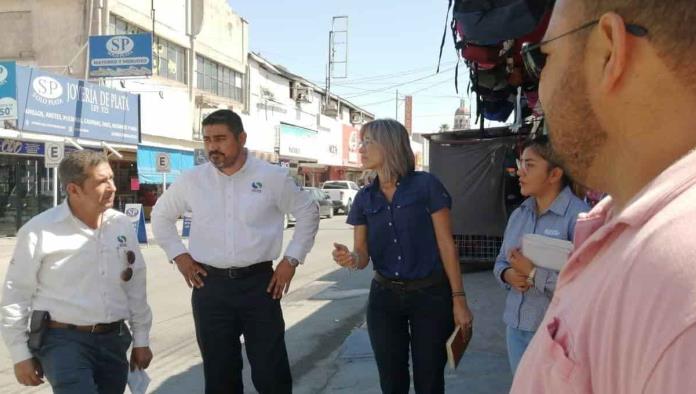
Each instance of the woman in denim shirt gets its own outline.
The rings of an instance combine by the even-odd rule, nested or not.
[[[538,234],[548,237],[572,241],[576,222],[579,213],[588,211],[589,207],[571,191],[569,179],[554,157],[547,136],[542,136],[527,143],[520,161],[518,173],[520,179],[521,193],[528,198],[511,216],[507,225],[501,250],[494,267],[494,276],[508,292],[503,318],[507,326],[507,344],[510,367],[514,375],[522,356],[543,318],[554,292],[557,278],[558,272],[541,268],[536,268],[531,261],[522,254],[520,250],[523,234]]]
[[[456,324],[466,330],[471,329],[472,317],[463,291],[458,255],[453,241],[450,218],[451,198],[442,184],[432,174],[414,171],[414,158],[406,129],[395,120],[377,120],[365,124],[361,130],[361,153],[363,166],[378,174],[373,182],[358,192],[348,217],[348,223],[354,226],[354,248],[352,252],[344,245],[336,244],[333,257],[339,265],[353,269],[364,269],[371,260],[376,274],[371,286],[367,311],[368,330],[379,372],[381,388],[384,393],[408,393],[410,385],[409,366],[409,347],[412,357],[415,389],[417,393],[444,393],[444,369],[447,359],[445,345]]]

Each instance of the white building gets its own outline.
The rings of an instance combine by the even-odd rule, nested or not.
[[[248,51],[248,24],[231,10],[226,0],[5,0],[0,3],[0,35],[4,38],[0,50],[0,58],[60,76],[83,80],[87,78],[86,66],[89,50],[87,45],[90,35],[99,35],[152,32],[154,26],[153,49],[153,77],[110,78],[91,81],[103,86],[132,92],[140,96],[140,140],[129,144],[108,144],[118,188],[117,205],[120,209],[127,203],[142,201],[151,204],[152,187],[147,185],[161,182],[162,176],[155,171],[154,155],[160,151],[170,154],[173,172],[166,179],[171,182],[181,170],[193,166],[194,148],[202,148],[199,122],[207,111],[216,108],[230,108],[240,112],[245,111],[248,101],[247,55]],[[46,141],[64,141],[87,148],[101,149],[102,141],[82,137],[66,138],[65,133],[36,132],[15,123],[7,123],[0,130],[0,145],[13,148],[0,149],[0,203],[20,199],[18,189],[21,185],[38,202],[22,209],[22,204],[11,212],[0,209],[0,235],[11,232],[31,217],[47,207],[42,202],[42,194],[51,193],[52,175],[43,169],[42,151]]]
[[[362,172],[357,152],[357,134],[359,125],[374,118],[372,114],[332,94],[329,106],[335,109],[334,113],[326,110],[326,90],[320,87],[257,54],[249,54],[249,76],[250,82],[248,114],[244,119],[251,147],[260,151],[272,153],[272,160],[290,168],[300,184],[317,186],[328,179],[357,179]]]
[[[327,111],[324,89],[256,55],[248,55],[249,24],[232,10],[225,0],[4,0],[0,4],[0,36],[4,37],[0,50],[0,60],[15,60],[18,64],[77,80],[87,80],[88,40],[91,35],[129,34],[153,32],[153,75],[148,77],[106,78],[90,81],[99,85],[139,95],[139,142],[104,144],[101,140],[85,138],[78,133],[74,138],[66,138],[65,134],[33,131],[11,122],[0,126],[0,207],[22,200],[32,202],[11,210],[0,209],[0,236],[14,231],[35,214],[49,207],[45,197],[52,194],[52,174],[44,168],[42,153],[46,141],[62,141],[87,148],[108,150],[117,181],[117,209],[128,203],[143,202],[147,213],[161,189],[162,175],[155,170],[155,155],[163,152],[170,155],[172,166],[167,182],[175,180],[180,171],[194,165],[194,150],[203,147],[200,123],[206,115],[217,109],[226,108],[241,114],[249,134],[248,145],[251,153],[266,160],[290,167],[300,183],[316,185],[327,179],[356,179],[360,174],[357,150],[357,127],[373,115],[344,100],[332,95]]]

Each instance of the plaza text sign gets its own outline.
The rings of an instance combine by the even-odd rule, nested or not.
[[[114,89],[106,88],[84,81],[51,74],[35,69],[17,66],[18,128],[22,130],[72,137],[128,144],[136,144],[140,141],[139,96]]]

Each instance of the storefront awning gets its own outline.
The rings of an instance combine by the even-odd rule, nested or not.
[[[138,176],[140,183],[155,184],[161,184],[163,180],[162,173],[156,171],[156,158],[158,153],[166,153],[170,156],[171,170],[167,175],[167,184],[175,181],[182,171],[194,167],[194,152],[142,145],[138,145],[137,158]]]

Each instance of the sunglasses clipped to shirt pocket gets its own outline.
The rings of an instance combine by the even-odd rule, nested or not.
[[[119,247],[118,250],[119,260],[124,262],[126,268],[121,271],[120,277],[123,282],[129,282],[132,278],[134,273],[133,268],[136,260],[136,256],[134,251]]]

